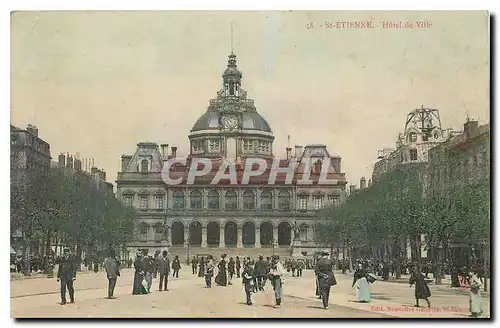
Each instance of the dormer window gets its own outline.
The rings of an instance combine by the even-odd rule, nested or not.
[[[149,162],[145,159],[141,161],[141,171],[142,173],[146,173],[149,172]]]

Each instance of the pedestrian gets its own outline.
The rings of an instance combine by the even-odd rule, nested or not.
[[[215,279],[215,283],[220,286],[226,286],[227,284],[227,277],[226,266],[226,262],[225,257],[226,259],[226,254],[221,255],[221,259],[218,264],[218,273]]]
[[[194,256],[191,261],[192,271],[193,276],[195,274],[196,274],[198,262],[196,258]]]
[[[164,290],[169,292],[168,287],[168,279],[170,271],[170,261],[168,257],[168,251],[164,250],[161,257],[159,258],[158,262],[158,266],[160,278],[159,285],[159,291],[163,291],[163,283],[164,285]]]
[[[252,301],[251,294],[252,293],[255,279],[255,272],[250,263],[247,263],[247,265],[244,269],[243,273],[242,274],[242,283],[244,286],[244,288],[246,296],[246,304],[249,305],[253,305]]]
[[[211,288],[212,276],[213,278],[214,270],[214,264],[212,255],[209,255],[207,265],[206,263],[205,276],[206,288]]]
[[[152,281],[152,277],[154,269],[154,263],[153,258],[149,255],[147,255],[144,260],[145,272],[145,277],[144,277],[147,283],[147,293],[150,293],[151,291]]]
[[[236,270],[237,278],[240,278],[241,263],[239,257],[240,256],[236,256],[236,262],[235,260]]]
[[[108,280],[108,299],[114,299],[114,291],[116,284],[118,275],[119,276],[120,276],[119,265],[118,261],[116,260],[114,251],[112,249],[109,253],[109,256],[105,259],[104,266]]]
[[[359,290],[358,285],[359,281],[362,277],[366,277],[367,272],[365,270],[362,263],[358,263],[357,266],[357,267],[354,273],[354,277],[352,285],[353,289],[354,287],[354,292],[357,300],[358,298],[359,300]]]
[[[431,293],[427,284],[427,281],[425,280],[425,276],[421,273],[417,266],[415,266],[409,282],[411,288],[414,283],[415,285],[415,291],[416,307],[419,307],[419,300],[422,299],[426,300],[427,304],[430,309],[431,306],[429,299],[430,295],[431,297]]]
[[[471,288],[469,297],[469,306],[472,317],[477,317],[483,313],[483,304],[481,295],[480,288],[483,284],[480,278],[477,273],[477,270],[472,271],[469,273],[470,281],[470,288]]]
[[[66,305],[66,287],[69,293],[70,299],[70,303],[74,303],[74,290],[73,283],[76,279],[76,267],[74,264],[74,260],[71,255],[70,251],[67,247],[63,252],[63,258],[62,258],[58,268],[57,279],[58,283],[60,280],[61,305]]]
[[[372,279],[368,280],[370,274],[366,274],[368,275],[362,277],[358,279],[356,286],[357,290],[357,301],[361,303],[367,303],[371,301],[371,294],[370,287]]]
[[[275,293],[275,299],[276,303],[274,307],[276,308],[280,308],[282,299],[283,290],[283,286],[285,270],[282,264],[280,263],[278,255],[274,255],[269,275],[270,275],[270,279]]]
[[[382,277],[384,281],[388,281],[389,277],[389,264],[386,262],[384,262],[382,272]]]
[[[315,273],[317,277],[318,287],[321,297],[323,304],[324,309],[328,309],[330,291],[331,287],[337,284],[333,271],[333,261],[329,257],[329,252],[323,251],[321,255],[323,256],[317,261],[315,269]]]
[[[232,257],[229,259],[228,266],[228,285],[232,285],[232,280],[235,273],[235,263],[233,258]]]
[[[176,278],[178,278],[179,271],[181,268],[180,261],[178,255],[175,255],[174,260],[172,262],[173,277]]]
[[[291,259],[290,262],[290,266],[293,278],[294,277],[295,277],[296,270],[297,264],[296,266],[296,261],[295,259]]]
[[[298,259],[297,262],[297,277],[302,277],[302,273],[305,267],[305,265],[304,260],[300,259]]]
[[[160,251],[158,250],[156,250],[153,259],[152,257],[153,265],[153,269],[152,278],[155,279],[157,278],[158,269],[159,265],[159,260],[161,256]]]
[[[139,252],[134,262],[134,268],[135,270],[133,284],[133,290],[132,294],[134,295],[147,294],[147,290],[144,286],[143,282],[145,273],[145,269],[143,255],[141,252]]]
[[[97,259],[95,259],[93,265],[93,270],[96,274],[98,272],[99,268],[99,263]]]
[[[256,287],[259,291],[264,291],[264,278],[266,277],[267,273],[267,266],[265,261],[264,260],[262,255],[259,255],[259,259],[255,262],[255,267]]]
[[[204,257],[201,257],[200,261],[199,262],[199,266],[198,277],[204,277],[205,271],[205,261]]]

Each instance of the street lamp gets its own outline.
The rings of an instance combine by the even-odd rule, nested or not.
[[[164,243],[167,249],[167,251],[169,251],[170,243],[170,238],[169,234],[170,226],[168,223],[168,219],[169,218],[165,217],[163,225],[163,237]]]

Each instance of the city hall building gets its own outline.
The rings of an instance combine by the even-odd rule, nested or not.
[[[251,255],[276,253],[285,256],[290,255],[293,248],[304,255],[312,255],[320,246],[316,241],[314,229],[317,211],[329,205],[335,206],[341,203],[345,197],[346,178],[341,169],[341,157],[330,155],[325,145],[295,146],[293,153],[291,147],[286,147],[286,158],[278,159],[273,155],[274,137],[270,126],[257,110],[254,104],[242,87],[242,73],[238,70],[235,55],[231,52],[226,69],[222,76],[222,88],[209,103],[208,108],[194,124],[188,136],[190,143],[189,155],[185,159],[177,161],[177,147],[149,142],[138,142],[134,155],[123,155],[121,168],[117,180],[117,195],[126,205],[134,207],[137,211],[134,238],[127,246],[131,253],[138,251],[150,253],[167,248],[182,258],[206,254]],[[201,160],[210,161],[211,167],[208,173],[195,179],[191,183],[187,177],[192,168],[192,163]],[[261,174],[244,181],[246,163],[258,159],[268,164]],[[221,167],[229,171],[234,170],[237,182],[222,179],[214,184],[214,177]],[[179,179],[180,183],[174,185],[165,182],[165,173],[172,179]],[[273,169],[278,170],[275,183],[268,183],[273,174]],[[284,171],[290,167],[294,168],[290,177]],[[324,172],[328,180],[327,184],[320,178]],[[302,184],[301,180],[309,180],[309,184]]]

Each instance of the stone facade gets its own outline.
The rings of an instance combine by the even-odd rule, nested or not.
[[[397,165],[411,163],[426,163],[428,160],[428,151],[432,148],[460,133],[451,129],[442,129],[439,113],[438,109],[431,109],[422,107],[410,112],[407,116],[404,131],[399,135],[395,149],[387,148],[379,151],[378,160],[374,165],[372,180],[375,183],[385,172],[389,172]]]
[[[179,247],[190,246],[202,253],[207,248],[225,250],[236,248],[241,255],[253,248],[280,248],[289,251],[293,240],[303,254],[312,254],[318,246],[315,241],[314,226],[317,211],[329,204],[340,204],[345,198],[346,175],[341,172],[341,157],[331,156],[324,145],[296,146],[294,155],[288,146],[286,159],[278,160],[274,157],[272,145],[274,138],[270,126],[259,113],[241,86],[242,73],[236,68],[236,56],[231,53],[223,79],[223,87],[217,94],[217,98],[210,101],[207,111],[195,123],[189,134],[190,146],[189,155],[182,161],[166,169],[166,162],[179,158],[177,148],[148,142],[139,142],[134,155],[122,155],[122,168],[117,180],[117,195],[126,205],[134,207],[138,212],[134,240],[129,243],[129,250],[153,252],[166,247]],[[186,179],[191,163],[200,158],[210,160],[213,169],[204,176],[196,178],[191,184]],[[268,166],[259,177],[252,177],[245,183],[242,179],[246,162],[257,158],[263,160]],[[238,183],[232,183],[222,180],[215,184],[211,183],[217,171],[223,165],[233,165]],[[290,179],[283,173],[278,173],[275,184],[267,184],[273,165],[277,165],[282,171],[289,167],[293,168]],[[322,173],[320,167],[324,162],[328,168],[326,178],[335,180],[332,185],[319,180]],[[179,185],[167,185],[164,180],[165,171],[172,177],[182,178]],[[305,185],[298,182],[309,174],[312,182]],[[310,167],[303,164],[305,158],[313,163]]]

